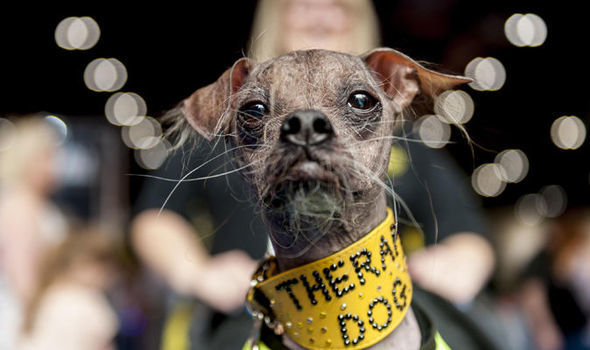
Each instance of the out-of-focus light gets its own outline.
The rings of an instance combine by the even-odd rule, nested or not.
[[[478,91],[495,91],[500,89],[504,85],[506,78],[506,72],[504,67],[498,59],[491,57],[484,58],[478,57],[468,63],[465,69],[465,75],[473,80],[473,82],[469,83],[469,86]]]
[[[481,196],[490,197],[495,197],[499,195],[504,191],[506,184],[503,178],[503,169],[498,164],[492,163],[488,163],[480,166],[473,172],[471,180],[473,189]]]
[[[449,125],[441,121],[441,117],[437,115],[425,115],[418,120],[415,126],[418,135],[425,145],[431,148],[442,148],[450,141],[451,130]]]
[[[542,45],[545,41],[547,37],[547,28],[546,24],[542,18],[535,14],[530,13],[525,15],[525,18],[529,20],[533,25],[535,29],[534,34],[530,42],[529,46],[533,47],[537,47]]]
[[[100,29],[95,20],[90,17],[84,16],[86,17],[70,17],[63,19],[57,26],[54,35],[57,45],[62,48],[68,50],[86,50],[92,48],[98,41],[100,37]]]
[[[12,146],[14,140],[15,128],[12,122],[7,119],[0,118],[0,152],[7,150]]]
[[[501,166],[503,170],[501,173],[503,180],[509,183],[517,183],[523,180],[527,175],[529,168],[529,162],[527,156],[523,151],[516,149],[509,149],[501,152],[495,157],[495,162]]]
[[[475,78],[475,70],[478,66],[478,65],[485,59],[481,57],[477,57],[473,59],[466,65],[465,70],[465,75],[473,80],[472,82],[468,84],[468,85],[474,89],[479,91],[483,91],[484,89],[479,84]]]
[[[577,149],[584,143],[586,136],[586,129],[581,119],[575,116],[562,116],[554,121],[551,127],[551,139],[556,146],[562,149]]]
[[[160,123],[152,117],[143,117],[140,122],[131,126],[124,126],[121,131],[123,141],[129,148],[138,149],[149,149],[155,147],[161,139],[162,131]]]
[[[129,126],[139,123],[146,114],[147,110],[145,101],[138,95],[134,93],[124,93],[120,92],[112,95],[107,101],[105,107],[105,114],[109,122],[115,125],[120,126],[126,125]]]
[[[531,13],[523,15],[518,12],[507,19],[504,28],[505,34],[508,40],[514,45],[520,47],[526,46],[535,47],[542,45],[545,41],[547,36],[547,27],[543,19],[537,15]]]
[[[515,208],[515,215],[518,220],[523,224],[533,226],[538,224],[543,221],[547,214],[547,208],[546,203],[543,197],[539,194],[527,194],[520,198],[517,202]]]
[[[523,15],[519,13],[515,13],[506,20],[504,27],[504,31],[507,38],[513,45],[520,47],[525,46],[525,45],[518,32],[517,27],[519,22]]]
[[[54,115],[49,115],[44,118],[46,122],[47,122],[55,129],[58,136],[58,144],[60,144],[64,143],[68,135],[68,127],[66,123],[60,118]]]
[[[546,216],[553,218],[560,216],[565,210],[567,206],[567,195],[565,191],[561,186],[557,185],[550,185],[541,189],[540,193],[545,202],[546,210]]]
[[[64,49],[69,50],[73,50],[75,49],[69,41],[68,35],[69,29],[73,22],[80,19],[76,17],[69,17],[62,20],[57,26],[54,34],[55,40],[58,46]]]
[[[112,58],[107,59],[103,58],[98,58],[88,64],[84,72],[84,82],[89,89],[95,91],[108,91],[110,92],[118,90],[123,87],[127,79],[127,71],[124,65],[119,60]]]
[[[170,144],[164,139],[160,139],[159,142],[154,145],[154,147],[147,149],[140,149],[135,151],[134,153],[136,161],[142,168],[150,170],[157,169],[163,164],[167,157],[170,148]]]
[[[434,110],[436,114],[442,117],[442,121],[453,124],[465,124],[472,118],[474,111],[474,103],[471,97],[466,92],[459,90],[450,90],[442,93],[436,100]]]

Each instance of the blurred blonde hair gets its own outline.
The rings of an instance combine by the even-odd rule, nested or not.
[[[8,149],[0,150],[0,185],[10,185],[21,182],[39,155],[44,153],[51,149],[57,149],[58,139],[56,133],[46,121],[40,115],[28,115],[13,119],[13,127],[8,135],[2,135],[10,138]]]
[[[280,14],[290,0],[259,0],[256,10],[250,38],[250,47],[248,51],[248,56],[258,62],[262,62],[285,53],[281,51],[280,43],[281,33],[281,18]],[[357,55],[368,51],[380,45],[380,39],[378,21],[376,13],[371,0],[338,0],[347,10],[347,12],[353,15],[354,25],[350,41],[356,46],[348,53]]]

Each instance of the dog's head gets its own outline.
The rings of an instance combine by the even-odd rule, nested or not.
[[[353,230],[354,224],[359,218],[371,214],[366,212],[383,192],[382,181],[386,172],[396,117],[407,107],[418,94],[434,96],[457,84],[467,82],[465,78],[442,74],[426,69],[408,57],[391,49],[377,49],[359,57],[323,50],[297,51],[257,64],[246,58],[240,59],[214,83],[198,90],[183,102],[182,110],[190,125],[208,139],[221,135],[228,137],[236,148],[235,155],[238,166],[244,168],[243,173],[255,192],[274,231],[285,231],[287,235],[312,229],[327,232],[334,228],[334,224],[347,231]],[[283,238],[285,245],[296,238]]]

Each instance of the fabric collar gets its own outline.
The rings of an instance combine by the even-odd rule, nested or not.
[[[255,318],[266,323],[277,334],[287,333],[291,339],[304,348],[315,350],[364,349],[379,342],[393,331],[405,317],[412,299],[412,286],[400,240],[396,233],[397,228],[392,211],[388,207],[386,219],[357,242],[330,256],[279,274],[275,257],[267,258],[254,275],[247,300],[248,309]]]

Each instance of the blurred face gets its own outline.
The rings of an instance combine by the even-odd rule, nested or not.
[[[57,147],[51,147],[41,151],[34,155],[34,156],[30,163],[31,164],[27,172],[29,183],[29,185],[41,192],[48,193],[53,190],[57,183],[57,157],[59,150]]]
[[[283,10],[283,18],[281,19],[283,40],[282,45],[283,51],[287,52],[302,49],[318,48],[344,52],[349,52],[352,45],[350,37],[352,32],[353,22],[352,14],[342,1],[334,0],[286,0]]]
[[[87,286],[101,290],[105,290],[111,287],[116,280],[117,274],[115,267],[109,263],[93,261],[89,259],[83,259],[79,262],[74,266],[73,266],[70,272],[70,276],[77,282]]]

